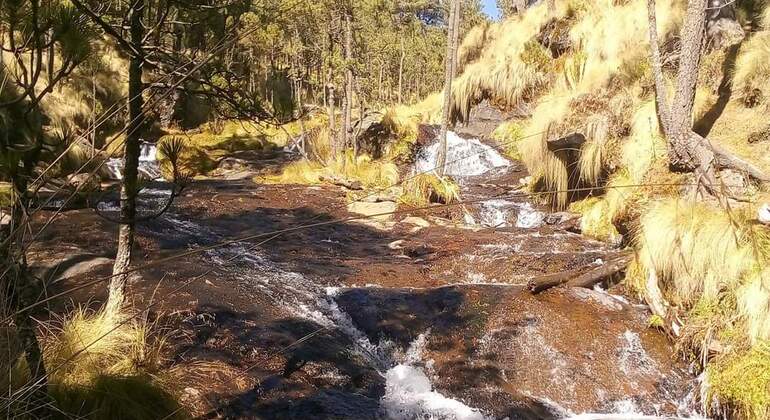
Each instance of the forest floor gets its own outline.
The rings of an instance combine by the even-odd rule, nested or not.
[[[164,217],[139,225],[134,266],[249,235],[264,235],[158,264],[133,274],[130,285],[134,305],[139,311],[152,304],[151,317],[164,327],[169,341],[169,363],[182,372],[177,385],[183,401],[198,415],[209,418],[357,418],[408,417],[468,409],[471,417],[550,418],[588,412],[682,415],[689,412],[693,379],[679,363],[669,339],[648,325],[649,313],[615,286],[609,291],[560,287],[533,296],[525,286],[529,277],[599,264],[616,250],[546,222],[536,227],[472,228],[459,222],[453,207],[368,221],[331,222],[357,216],[347,211],[347,192],[339,186],[259,185],[247,178],[236,180],[213,178],[194,182]],[[32,264],[48,282],[50,295],[110,275],[117,226],[87,209],[64,211],[30,251]],[[107,296],[102,281],[51,303],[54,314],[75,303],[95,306]],[[524,174],[518,164],[494,180],[466,186],[466,197],[486,194],[516,183]],[[324,224],[292,231],[273,238],[272,232],[320,222]]]

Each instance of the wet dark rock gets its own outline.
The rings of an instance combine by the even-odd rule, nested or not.
[[[672,415],[677,413],[676,401],[688,392],[688,376],[683,366],[679,366],[666,339],[645,328],[644,321],[648,314],[604,293],[590,290],[554,289],[540,296],[533,296],[518,287],[465,285],[426,290],[412,289],[344,289],[337,295],[336,302],[372,341],[391,340],[405,347],[421,333],[428,334],[423,359],[431,362],[437,391],[473,406],[482,407],[500,418],[507,415],[513,418],[555,418],[566,410],[574,412],[592,412],[606,409],[618,402],[632,402],[638,409]],[[651,400],[662,404],[656,408],[651,405]]]

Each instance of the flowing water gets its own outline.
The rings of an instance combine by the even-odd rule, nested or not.
[[[540,264],[546,259],[569,258],[569,264],[600,263],[604,245],[575,238],[579,235],[545,230],[545,213],[523,198],[498,197],[480,202],[474,214],[465,214],[475,226],[506,228],[457,251],[443,265],[425,266],[438,277],[449,279],[442,287],[408,278],[411,287],[399,288],[382,287],[384,281],[401,267],[426,263],[401,255],[391,265],[358,283],[372,286],[352,287],[340,279],[343,275],[318,275],[272,257],[268,249],[243,241],[202,252],[196,264],[217,271],[214,280],[237,295],[273,304],[284,318],[296,318],[331,331],[349,343],[342,358],[364,361],[352,370],[334,369],[340,362],[339,349],[311,342],[314,360],[329,360],[332,367],[325,371],[328,378],[365,376],[365,368],[375,372],[382,389],[367,397],[374,399],[373,411],[365,413],[351,403],[361,396],[347,384],[338,391],[323,394],[340,418],[363,418],[473,420],[518,417],[511,407],[541,414],[524,418],[574,418],[578,419],[653,418],[658,415],[696,417],[697,392],[682,392],[665,359],[666,353],[650,344],[662,342],[646,331],[644,314],[625,300],[602,291],[585,290],[556,293],[540,301],[515,284],[516,277],[483,271],[506,266],[538,273],[550,268]],[[493,148],[475,139],[464,139],[450,132],[448,136],[448,171],[462,187],[464,196],[479,197],[489,193],[485,185],[495,180],[494,191],[513,189],[514,182],[505,182],[514,165]],[[234,236],[233,225],[218,224],[173,208],[150,226],[138,226],[145,238],[164,246],[198,247],[218,243]],[[161,187],[142,190],[144,211],[153,211],[168,198],[169,191]],[[438,144],[427,146],[414,166],[417,172],[435,167]],[[153,145],[144,145],[140,163],[146,173],[157,167]],[[346,239],[342,234],[319,241],[329,249],[342,248]],[[450,246],[464,235],[485,234],[465,229],[448,232]],[[100,211],[118,211],[117,201],[100,203]],[[318,413],[316,407],[304,412],[306,418]],[[266,413],[266,418],[282,418],[281,414]],[[120,178],[120,167],[113,166],[115,177]],[[257,399],[268,394],[270,390],[260,390]],[[604,414],[582,413],[598,410]]]
[[[160,167],[156,159],[157,148],[155,144],[142,142],[140,146],[140,152],[138,172],[141,177],[147,180],[155,180],[161,177]],[[124,163],[122,158],[109,158],[105,165],[110,179],[117,180],[122,180],[123,177]]]
[[[466,199],[475,199],[495,195],[489,188],[489,183],[505,179],[513,167],[512,163],[494,148],[476,139],[465,139],[450,131],[447,135],[447,153],[445,173],[455,179],[461,187],[461,196]],[[475,205],[475,214],[465,213],[464,220],[466,224],[490,228],[516,227],[521,228],[536,228],[542,224],[545,217],[544,213],[538,210],[529,202],[522,199],[492,198]],[[420,151],[413,170],[416,173],[433,171],[438,165],[440,143],[437,141]]]

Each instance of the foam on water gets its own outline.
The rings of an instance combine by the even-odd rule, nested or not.
[[[140,151],[138,171],[140,176],[149,180],[154,180],[161,177],[161,173],[159,164],[156,159],[156,145],[151,143],[142,142],[140,146]],[[123,159],[119,158],[110,158],[106,163],[106,167],[111,179],[118,180],[122,180],[124,167]]]
[[[404,364],[400,364],[386,371],[386,390],[382,402],[389,418],[402,420],[423,419],[483,420],[487,418],[480,410],[469,407],[461,402],[447,397],[433,390],[429,379],[422,369]]]
[[[525,228],[534,228],[542,225],[545,218],[545,214],[535,209],[530,202],[524,202],[522,203],[516,203],[518,208],[516,227]]]
[[[450,130],[447,134],[447,153],[445,174],[453,176],[475,176],[483,174],[492,169],[509,166],[510,162],[494,149],[482,143],[477,139],[463,139]],[[415,164],[415,171],[420,172],[429,172],[437,168],[440,142],[436,142],[422,150]]]
[[[427,333],[418,336],[412,343],[400,363],[387,370],[385,374],[386,384],[385,394],[381,401],[388,417],[397,420],[425,419],[436,420],[483,420],[488,418],[480,410],[470,407],[459,401],[445,396],[434,390],[430,380],[424,369],[418,366],[422,361],[422,353],[427,340]]]

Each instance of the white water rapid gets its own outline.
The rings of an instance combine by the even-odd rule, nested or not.
[[[509,167],[510,162],[494,149],[482,143],[477,139],[465,139],[450,130],[447,134],[447,141],[446,174],[455,177],[464,177],[481,175],[495,168]],[[435,169],[438,164],[439,142],[435,142],[421,151],[420,155],[415,163],[415,171],[420,172],[429,172]]]
[[[468,183],[479,182],[478,177],[486,175],[498,175],[500,171],[509,168],[512,163],[492,147],[474,138],[466,139],[450,131],[447,135],[447,143],[446,174],[451,176],[463,187],[468,187]],[[545,214],[535,209],[531,203],[497,198],[484,201],[478,204],[479,210],[477,217],[466,213],[465,218],[465,224],[497,228],[505,227],[536,228],[542,224]],[[437,141],[420,151],[414,169],[415,173],[426,172],[431,172],[437,167],[440,142]],[[482,177],[481,182],[486,181],[486,177]]]
[[[161,177],[161,173],[159,164],[156,159],[156,154],[157,150],[155,144],[143,142],[140,146],[140,150],[139,165],[138,169],[140,177],[150,180],[155,180]],[[123,176],[124,163],[122,158],[111,158],[106,162],[106,166],[110,179],[117,180],[122,180]]]

